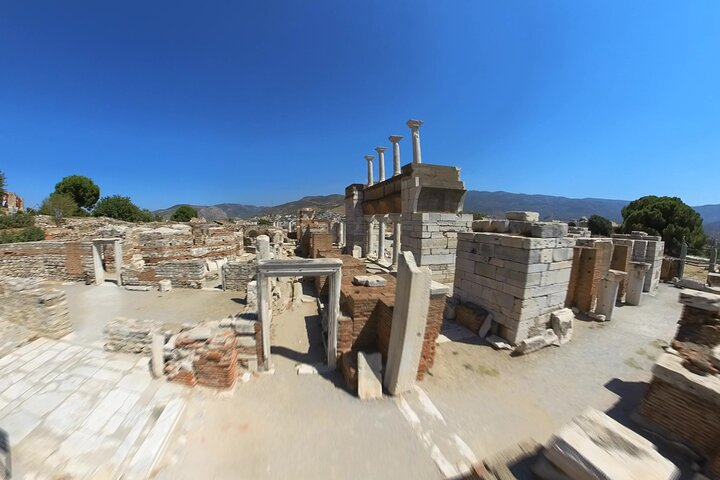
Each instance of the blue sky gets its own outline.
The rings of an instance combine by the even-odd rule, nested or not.
[[[720,203],[720,2],[522,1],[408,1],[266,0],[258,2],[52,2],[16,0],[0,2],[0,169],[6,173],[9,188],[24,196],[28,205],[38,204],[64,175],[81,174],[95,179],[104,195],[126,194],[142,207],[157,209],[178,203],[211,204],[226,202],[271,205],[308,195],[340,193],[347,184],[366,181],[365,156],[394,133],[407,136],[401,144],[403,164],[412,161],[407,118],[424,119],[421,135],[424,162],[460,166],[467,188],[582,197],[632,199],[648,194],[679,196],[692,205]]]

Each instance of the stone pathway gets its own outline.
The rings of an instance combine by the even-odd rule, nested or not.
[[[94,479],[117,478],[121,473],[126,480],[145,478],[150,474],[163,452],[166,442],[186,404],[186,388],[151,378],[146,357],[106,352],[97,346],[82,346],[63,341],[39,339],[16,350],[0,359],[0,427],[8,432],[12,450],[13,478],[44,479],[69,477],[75,479]]]

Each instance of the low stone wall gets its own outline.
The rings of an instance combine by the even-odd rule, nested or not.
[[[130,319],[123,317],[117,317],[106,324],[103,331],[104,347],[107,351],[149,355],[151,354],[152,333],[160,333],[162,324],[151,320],[142,320]]]
[[[88,276],[94,277],[94,269],[92,253],[92,242],[86,242],[38,241],[38,242],[17,243],[0,245],[0,275],[16,277],[78,281],[82,281]]]
[[[28,329],[40,336],[56,339],[63,337],[73,330],[68,310],[65,291],[44,286],[38,279],[23,279],[4,277],[0,277],[0,318]]]
[[[155,287],[159,281],[167,279],[171,281],[173,287],[200,289],[204,287],[206,268],[204,260],[191,260],[189,261],[176,261],[162,262],[153,267],[148,267],[141,270],[129,268],[124,268],[122,272],[122,285],[141,286],[150,286]]]
[[[223,290],[246,290],[248,284],[255,277],[257,266],[256,260],[252,259],[253,260],[241,261],[230,261],[222,266],[222,280]]]

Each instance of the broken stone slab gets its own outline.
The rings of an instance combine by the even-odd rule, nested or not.
[[[357,358],[358,370],[358,395],[361,400],[370,400],[382,398],[382,384],[381,379],[382,361],[382,357],[380,353],[374,353],[358,352]]]
[[[523,211],[511,211],[505,213],[505,217],[509,220],[535,222],[539,221],[539,212]]]
[[[481,338],[485,338],[488,334],[489,333],[492,326],[493,317],[493,313],[488,313],[479,329],[477,333]]]
[[[125,286],[125,289],[129,291],[150,291],[151,287],[150,286],[142,285],[129,285]]]
[[[559,345],[559,338],[552,329],[546,329],[543,334],[523,339],[514,349],[513,353],[517,355],[522,355],[534,352],[551,345]]]
[[[707,282],[709,286],[714,287],[720,287],[720,274],[716,273],[709,273],[707,277]]]
[[[607,316],[604,314],[599,313],[595,312],[588,312],[587,315],[591,318],[595,320],[600,322],[604,322],[607,321]]]
[[[352,251],[352,256],[357,259],[363,258],[362,257],[362,247],[355,245],[357,246],[353,246]]]
[[[172,285],[171,280],[167,279],[163,279],[165,280],[160,280],[158,283],[160,293],[161,292],[168,292],[172,290]]]
[[[554,332],[558,338],[560,345],[568,343],[572,338],[575,315],[571,309],[567,308],[564,308],[551,313],[551,325]]]
[[[546,458],[561,471],[574,480],[605,480],[644,479],[673,480],[679,478],[680,472],[676,466],[657,452],[655,446],[649,441],[597,410],[589,408],[560,429],[553,437],[543,453]]]
[[[297,364],[296,369],[297,375],[314,375],[318,374],[318,372],[317,368],[312,365],[308,364]]]
[[[686,292],[681,292],[679,298],[679,303],[695,308],[713,312],[720,312],[720,295],[698,291],[688,291]]]
[[[494,349],[499,350],[512,350],[512,346],[503,338],[497,335],[490,335],[485,338],[486,342],[491,345]]]
[[[196,341],[205,340],[209,339],[212,335],[212,330],[208,327],[198,326],[191,329],[182,332],[180,335],[181,338]]]
[[[379,275],[358,275],[354,276],[352,281],[354,285],[373,287],[382,287],[387,285],[387,280]]]

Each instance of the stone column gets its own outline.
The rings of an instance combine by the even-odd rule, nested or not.
[[[338,225],[338,246],[343,247],[345,244],[345,223],[341,221]]]
[[[604,279],[600,280],[598,295],[596,310],[596,313],[604,315],[606,321],[610,321],[612,316],[613,311],[617,301],[618,292],[620,283],[626,275],[626,272],[617,270],[609,269]]]
[[[256,240],[256,252],[257,260],[266,260],[270,259],[270,238],[266,235],[259,235]]]
[[[411,130],[412,137],[413,155],[413,164],[422,164],[419,131],[419,129],[423,122],[418,120],[411,119],[407,121],[407,125]]]
[[[397,135],[391,135],[387,138],[392,142],[393,146],[393,176],[400,175],[401,171],[400,152],[399,142],[405,137]]]
[[[403,252],[399,260],[396,291],[388,350],[388,354],[384,377],[384,385],[390,394],[396,395],[411,391],[414,387],[420,361],[425,333],[429,305],[432,272],[426,267],[418,267],[411,252]]]
[[[393,236],[393,245],[392,268],[393,271],[397,271],[399,257],[401,245],[400,241],[401,233],[401,225],[400,218],[396,217],[393,223],[394,227]]]
[[[386,221],[385,217],[380,216],[378,222],[379,220],[378,237],[378,260],[379,262],[384,260],[385,245],[386,225]]]
[[[680,267],[678,276],[681,280],[684,276],[684,271],[688,247],[687,243],[686,243],[684,238],[683,237],[683,242],[681,246],[680,259]]]
[[[630,270],[628,273],[628,281],[626,297],[626,305],[639,305],[643,288],[644,281],[646,273],[650,267],[650,264],[643,262],[630,262]]]
[[[151,339],[151,367],[152,373],[155,378],[161,378],[164,374],[164,351],[165,337],[163,334],[153,333]]]
[[[368,181],[367,186],[371,186],[374,184],[373,175],[373,168],[372,163],[374,158],[375,157],[371,155],[367,155],[364,157],[368,164]]]
[[[385,147],[376,147],[375,150],[376,151],[378,155],[379,177],[379,182],[385,181],[384,153],[386,149]]]
[[[367,217],[367,227],[366,244],[364,250],[364,254],[365,258],[369,258],[372,253],[373,249],[373,239],[375,235],[374,228],[374,218],[370,217]]]
[[[123,254],[122,241],[118,240],[114,242],[114,256],[115,266],[117,278],[117,285],[122,287],[122,278],[121,273],[122,275],[123,261]]]

